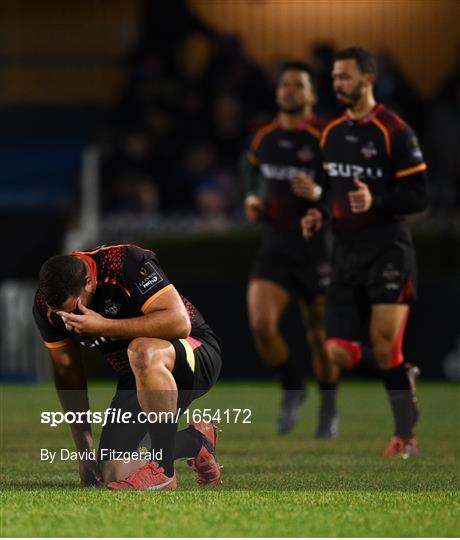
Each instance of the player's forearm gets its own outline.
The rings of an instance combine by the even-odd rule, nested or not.
[[[382,196],[373,196],[373,207],[378,211],[385,214],[404,215],[412,214],[421,212],[427,209],[429,204],[427,182],[427,173],[423,171],[404,179],[399,180],[396,189],[390,193]]]
[[[90,425],[81,425],[71,424],[71,429],[72,437],[74,441],[75,447],[78,452],[83,452],[86,450],[94,450],[94,442]]]
[[[59,399],[64,412],[85,412],[90,409],[88,397],[86,376],[83,370],[82,366],[58,366],[54,365],[55,383]],[[90,424],[86,422],[82,423],[74,423],[70,425],[72,435],[77,451],[89,450],[93,449],[93,438]]]
[[[260,173],[259,168],[251,163],[245,155],[242,160],[242,171],[244,182],[246,195],[257,195],[260,191]]]
[[[127,319],[106,319],[105,328],[102,336],[109,337],[127,339],[139,337],[148,337],[168,340],[179,339],[183,339],[189,336],[191,329],[190,319],[185,311],[173,310],[160,310],[138,317]]]

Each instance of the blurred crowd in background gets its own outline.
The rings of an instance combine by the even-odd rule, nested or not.
[[[108,122],[98,134],[102,155],[103,212],[133,212],[150,215],[160,212],[194,212],[207,217],[233,217],[240,213],[244,188],[239,169],[241,156],[252,133],[276,114],[274,96],[279,69],[285,58],[276,59],[267,71],[249,58],[240,39],[236,36],[218,34],[199,19],[187,6],[186,2],[173,5],[165,3],[146,4],[140,41],[127,59],[127,78],[124,90]],[[380,74],[375,89],[377,98],[399,114],[417,130],[430,168],[432,215],[460,208],[460,50],[457,66],[433,97],[427,100],[422,98],[391,56],[384,52],[376,52]],[[318,43],[305,53],[305,61],[311,66],[318,99],[315,111],[320,118],[327,120],[339,112],[331,82],[331,73],[335,48],[332,43]],[[198,76],[190,76],[183,66],[183,52],[187,37],[192,34],[199,34],[207,40],[211,53],[204,68]]]

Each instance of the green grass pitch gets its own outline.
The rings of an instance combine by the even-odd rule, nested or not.
[[[302,410],[301,420],[292,433],[281,438],[274,434],[279,398],[279,389],[271,384],[221,383],[206,396],[192,404],[192,408],[250,408],[252,424],[224,423],[218,450],[219,461],[224,465],[224,484],[216,490],[198,488],[191,471],[184,462],[177,462],[178,490],[174,492],[115,492],[94,488],[79,488],[76,462],[40,462],[39,451],[42,447],[56,450],[62,447],[73,449],[68,426],[53,428],[39,424],[41,410],[59,410],[54,389],[42,386],[4,386],[1,391],[1,496],[0,535],[5,536],[81,536],[150,537],[301,536],[460,536],[459,488],[460,454],[460,390],[458,385],[420,383],[419,391],[422,414],[417,432],[421,454],[415,459],[385,459],[380,455],[391,434],[392,421],[382,385],[375,383],[344,383],[340,389],[341,434],[338,439],[327,442],[313,438],[317,406],[317,393],[314,387]],[[91,385],[90,396],[93,409],[102,410],[108,407],[113,388],[108,385]]]

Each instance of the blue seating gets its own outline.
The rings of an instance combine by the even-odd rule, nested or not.
[[[58,107],[24,106],[0,109],[0,210],[23,209],[32,209],[41,210],[66,208],[72,203],[78,190],[82,151],[89,142],[95,123],[99,118],[99,109],[92,107]]]

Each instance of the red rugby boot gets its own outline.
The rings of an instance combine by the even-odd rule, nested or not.
[[[124,480],[110,482],[107,487],[114,490],[174,490],[177,486],[176,474],[174,473],[173,477],[167,477],[164,473],[164,469],[159,466],[157,462],[153,461],[141,467]]]
[[[402,438],[397,436],[393,436],[390,442],[386,448],[383,453],[384,457],[401,457],[405,459],[418,454],[417,442],[415,435],[407,438]]]
[[[201,485],[216,486],[222,483],[221,476],[221,467],[217,461],[215,455],[215,451],[218,439],[218,428],[213,423],[201,421],[199,422],[194,422],[190,425],[203,435],[203,443],[196,457],[187,459],[187,464],[195,469],[196,475],[197,483]]]

